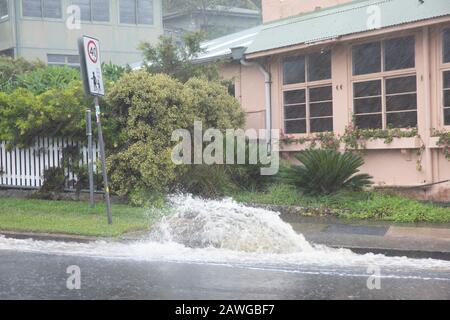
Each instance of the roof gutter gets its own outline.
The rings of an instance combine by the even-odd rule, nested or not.
[[[265,87],[265,121],[266,137],[266,141],[269,146],[270,151],[272,143],[272,138],[271,134],[272,130],[272,114],[271,91],[271,87],[272,83],[271,79],[271,75],[261,63],[254,61],[246,61],[244,54],[247,47],[239,47],[235,48],[231,48],[233,60],[239,61],[243,66],[248,67],[257,67],[261,73],[264,77]]]

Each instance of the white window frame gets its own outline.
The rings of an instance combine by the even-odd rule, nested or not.
[[[9,4],[9,0],[4,0],[6,3],[6,15],[3,15],[3,17],[0,13],[0,22],[3,21],[5,21],[9,19],[9,12],[10,8]]]
[[[445,123],[445,113],[444,113],[446,109],[450,109],[450,106],[445,107],[444,100],[444,92],[450,89],[444,89],[444,72],[450,72],[450,62],[444,62],[444,33],[446,30],[450,30],[450,25],[442,27],[439,38],[439,53],[440,51],[439,58],[439,76],[440,80],[438,81],[439,85],[440,99],[439,108],[442,110],[439,112],[441,121],[442,127],[446,128],[450,128],[450,123],[448,124]]]
[[[416,76],[416,89],[415,93],[418,99],[418,91],[419,87],[418,83],[417,68],[418,38],[416,33],[409,33],[405,34],[363,41],[352,44],[349,48],[349,55],[350,59],[349,68],[349,73],[351,76],[351,90],[352,94],[351,97],[352,111],[354,115],[361,116],[375,114],[381,113],[379,112],[355,114],[355,99],[354,84],[357,83],[371,81],[381,81],[381,101],[382,127],[378,129],[388,129],[387,122],[387,115],[393,113],[399,113],[414,112],[413,110],[391,111],[387,111],[386,101],[387,96],[386,91],[386,80],[394,78],[399,78],[412,76]],[[400,69],[399,70],[385,71],[385,48],[384,44],[386,40],[398,38],[408,37],[413,36],[415,40],[415,64],[414,68]],[[353,70],[354,67],[352,51],[353,47],[359,45],[367,43],[372,43],[375,42],[381,42],[381,72],[358,75],[354,75]],[[417,114],[417,122],[416,127],[419,127],[419,101],[417,101],[417,108],[415,111]],[[406,128],[397,128],[403,130],[409,130]],[[411,94],[415,92],[411,92],[409,93],[400,93],[403,94]],[[401,95],[399,94],[391,94],[394,95]]]
[[[80,62],[78,63],[71,63],[67,60],[69,60],[69,57],[74,57],[79,55],[73,54],[75,55],[67,54],[50,53],[48,54],[47,55],[47,65],[52,66],[67,66],[73,68],[80,68]],[[64,57],[64,62],[59,63],[57,62],[52,62],[48,61],[48,56],[51,55],[52,55]]]
[[[332,50],[325,50],[330,51],[331,59],[331,76],[329,79],[313,81],[308,81],[309,74],[308,70],[309,66],[308,55],[320,53],[320,49],[319,51],[307,52],[302,54],[298,54],[282,57],[280,61],[281,86],[282,116],[282,127],[286,134],[297,136],[305,136],[329,132],[333,132],[335,130],[334,121],[334,104],[333,100],[326,100],[318,102],[311,102],[309,93],[310,89],[325,87],[331,87],[333,93],[332,76]],[[296,90],[305,90],[305,106],[306,118],[290,119],[286,119],[285,114],[285,101],[284,92],[295,91]],[[284,59],[294,56],[305,56],[305,82],[292,84],[284,84],[284,67],[283,65]],[[311,104],[325,103],[330,101],[332,104],[332,116],[316,117],[311,117]],[[332,131],[315,132],[311,132],[311,120],[315,119],[332,119],[333,125]],[[295,121],[298,120],[306,120],[306,133],[286,133],[286,121]]]
[[[155,0],[152,0],[152,15],[153,15],[151,24],[145,24],[139,23],[138,18],[138,0],[134,0],[135,8],[135,23],[133,23],[121,22],[121,17],[120,4],[121,0],[117,0],[117,10],[118,16],[117,14],[118,23],[119,25],[130,26],[150,27],[155,27]]]
[[[84,23],[103,24],[110,24],[111,22],[111,1],[108,1],[108,20],[104,21],[94,20],[93,13],[93,9],[92,11],[93,6],[92,4],[93,0],[89,0],[90,12],[90,18],[89,20],[85,20],[81,19],[81,22]],[[75,0],[71,0],[71,4],[76,5]]]
[[[44,0],[40,0],[41,6],[41,16],[28,16],[24,15],[24,9],[23,2],[27,0],[20,0],[21,12],[21,16],[23,19],[32,20],[43,20],[41,19],[49,20],[60,21],[64,19],[64,15],[63,10],[64,4],[63,0],[59,0],[61,9],[60,12],[60,17],[54,18],[56,17],[45,17],[44,14]]]

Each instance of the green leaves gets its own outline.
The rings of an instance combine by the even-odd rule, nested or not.
[[[174,165],[171,159],[171,152],[175,143],[171,141],[173,131],[179,129],[193,130],[194,120],[203,121],[205,131],[210,127],[222,129],[241,127],[244,123],[244,113],[236,99],[228,95],[227,89],[216,82],[210,82],[204,79],[191,79],[185,84],[170,77],[162,74],[152,75],[145,71],[137,71],[124,75],[111,89],[108,95],[111,115],[120,123],[120,131],[125,133],[121,144],[114,154],[109,157],[112,184],[115,191],[122,195],[131,195],[136,190],[162,192],[175,185],[186,172],[188,168]],[[196,183],[191,183],[192,187],[199,185]],[[211,176],[207,174],[202,176]]]
[[[157,45],[154,46],[149,43],[141,43],[140,48],[143,52],[145,65],[148,72],[155,74],[164,73],[184,83],[193,77],[204,77],[210,80],[217,80],[219,77],[216,64],[199,64],[192,61],[202,50],[200,44],[204,39],[204,32],[195,32],[183,35],[183,44],[181,45],[175,43],[171,37],[165,36],[161,36]]]
[[[24,88],[36,95],[42,94],[43,93],[50,89],[63,89],[67,87],[73,81],[80,80],[80,76],[79,71],[68,67],[64,67],[48,66],[50,67],[36,69],[36,70],[17,76],[17,86]]]
[[[343,153],[333,150],[308,150],[295,155],[301,164],[297,166],[293,165],[283,169],[280,174],[281,179],[296,186],[305,193],[314,195],[331,194],[343,189],[349,189],[358,190],[371,184],[371,177],[366,174],[357,174],[360,168],[364,163],[363,159],[359,156],[349,152]]]

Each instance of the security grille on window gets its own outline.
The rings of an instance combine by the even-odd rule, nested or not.
[[[443,105],[444,121],[444,125],[450,126],[450,28],[444,30],[443,37],[443,69],[444,67],[443,76]]]
[[[81,16],[81,20],[84,21],[106,22],[110,22],[110,0],[73,0],[71,4],[78,5],[80,8]]]
[[[322,132],[333,131],[333,108],[331,78],[331,51],[316,53],[305,56],[298,56],[286,58],[283,62],[283,69],[284,85],[286,86],[283,94],[284,98],[284,108],[285,130],[286,134],[298,134]]]
[[[22,0],[22,4],[23,16],[27,17],[48,18],[58,18],[58,19],[62,17],[61,0]]]
[[[120,23],[127,24],[133,24],[152,25],[153,23],[154,7],[153,0],[120,0]]]
[[[80,59],[78,55],[70,55],[52,54],[48,54],[47,57],[48,65],[51,66],[68,66],[72,68],[77,68],[77,70],[80,66]]]
[[[0,19],[4,19],[8,17],[8,0],[0,0]]]
[[[444,80],[443,79],[444,89],[444,125],[450,125],[450,71],[446,71],[443,76]]]
[[[398,38],[354,46],[352,50],[353,70],[354,79],[353,84],[353,107],[356,125],[360,128],[365,129],[400,128],[411,128],[417,126],[417,79],[415,69],[415,39],[413,35],[408,37]],[[368,79],[366,75],[360,80],[360,75],[374,74],[374,79]]]
[[[445,30],[444,29],[443,40],[443,62],[446,63],[450,63],[450,28]]]

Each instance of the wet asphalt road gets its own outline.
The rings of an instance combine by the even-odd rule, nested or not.
[[[259,299],[263,300],[280,299],[450,299],[450,275],[418,273],[410,275],[403,273],[401,278],[391,277],[381,279],[381,290],[369,290],[364,270],[342,270],[326,271],[315,268],[304,268],[291,273],[278,270],[265,270],[215,265],[183,264],[164,262],[150,262],[70,256],[63,256],[7,251],[0,251],[0,299],[178,299]],[[66,272],[70,265],[78,265],[81,270],[81,290],[68,290],[65,282],[69,276]],[[435,279],[421,279],[427,277]],[[415,278],[405,278],[411,276]]]

